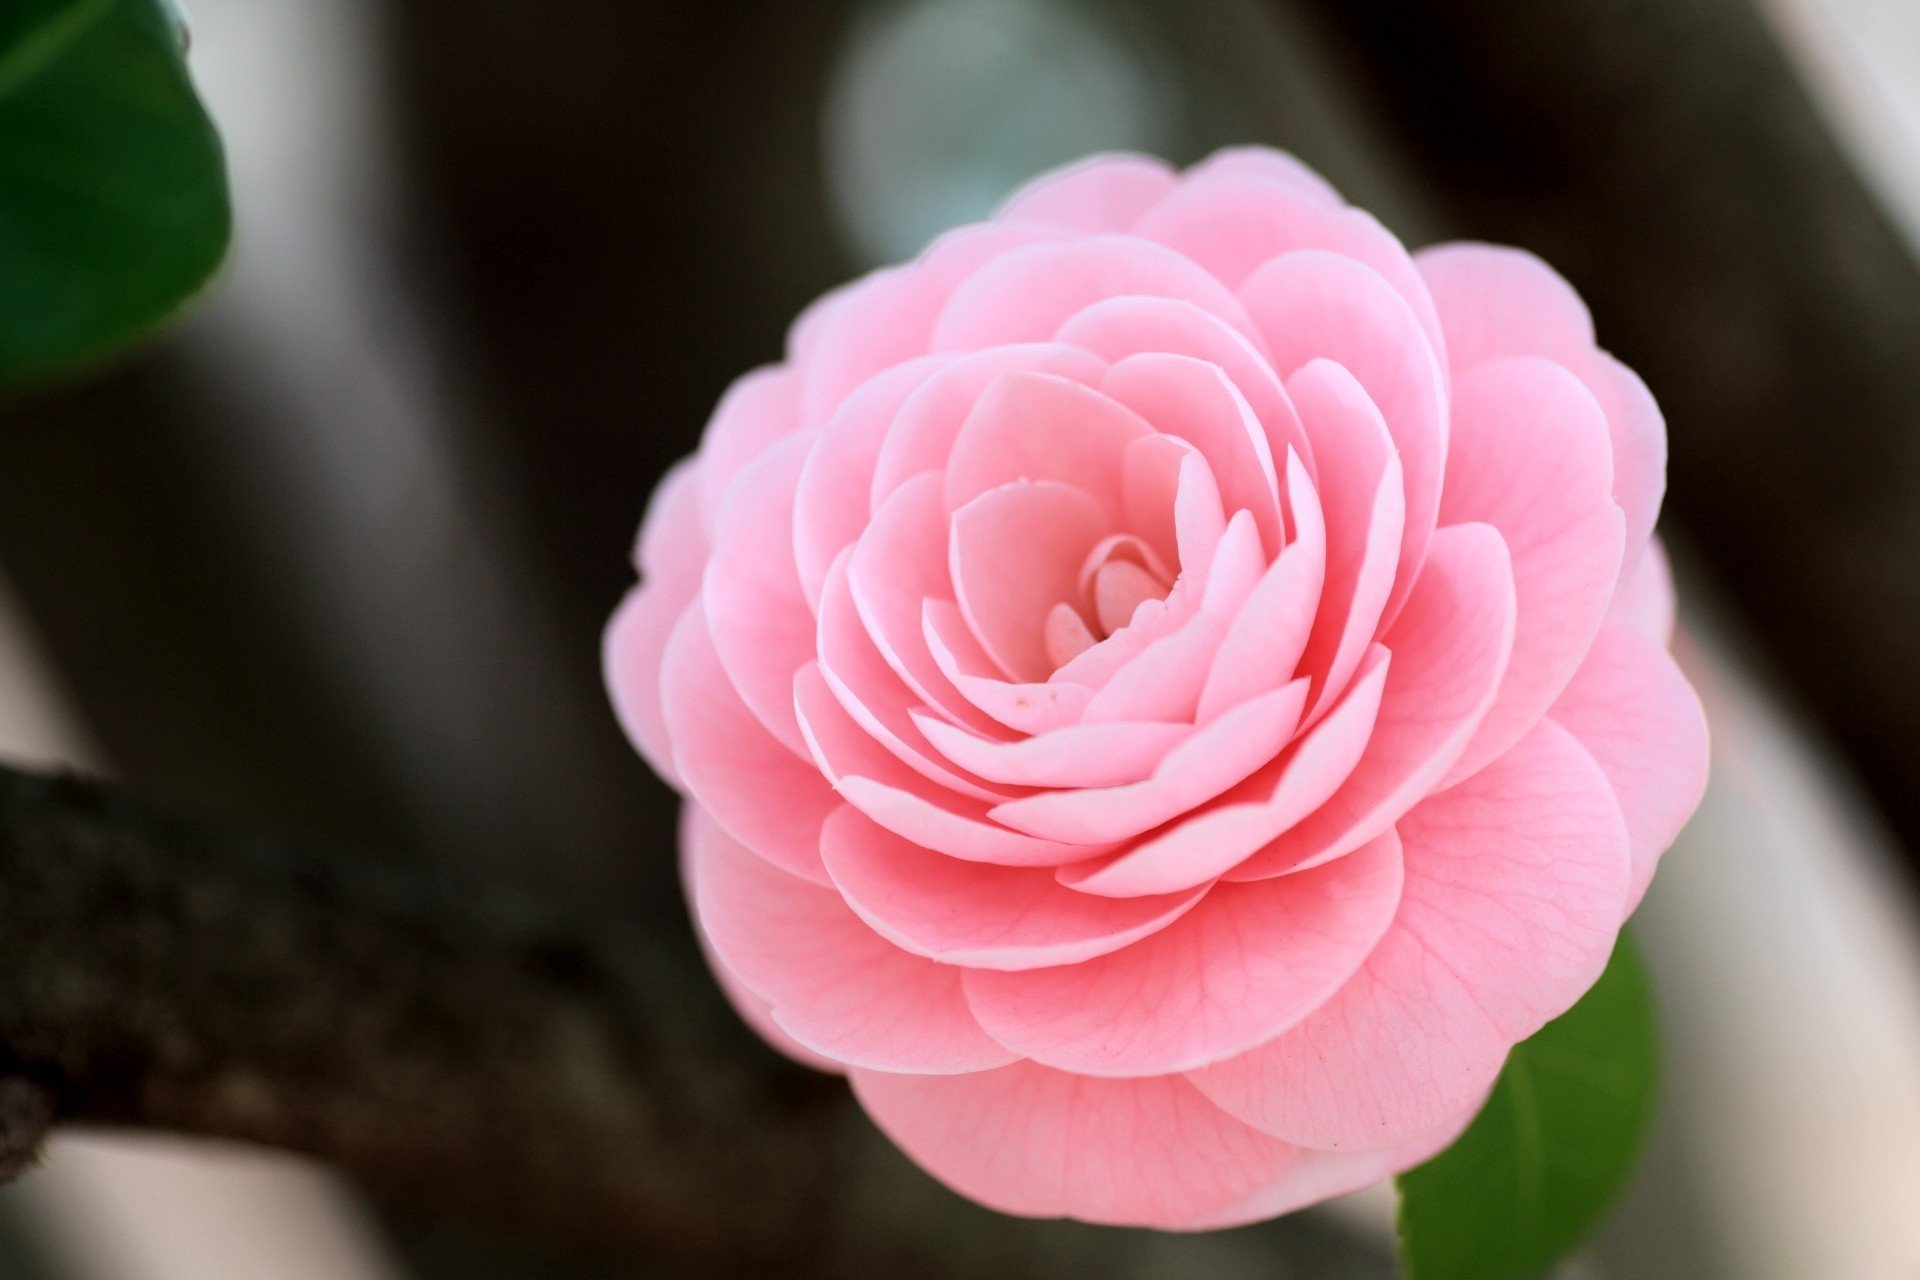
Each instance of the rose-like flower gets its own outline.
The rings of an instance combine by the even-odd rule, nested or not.
[[[711,963],[745,1019],[797,1060],[845,1074],[871,1117],[923,1167],[966,1195],[1010,1212],[1178,1228],[1248,1222],[1352,1189],[1425,1160],[1465,1125],[1514,1046],[1588,989],[1704,783],[1707,735],[1697,700],[1666,652],[1673,598],[1652,530],[1664,487],[1665,425],[1642,381],[1596,346],[1587,310],[1564,280],[1524,252],[1463,243],[1408,255],[1396,238],[1284,153],[1224,151],[1183,174],[1145,157],[1098,157],[1036,181],[990,220],[943,236],[918,259],[828,294],[793,325],[784,362],[746,375],[726,393],[694,454],[660,484],[639,538],[640,584],[612,619],[605,666],[617,711],[642,754],[686,796],[682,861]]]

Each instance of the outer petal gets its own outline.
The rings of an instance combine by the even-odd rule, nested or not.
[[[1227,875],[1234,880],[1265,878],[1340,855],[1381,833],[1429,793],[1468,742],[1492,701],[1511,649],[1514,612],[1511,573],[1504,545],[1493,530],[1483,525],[1459,525],[1438,532],[1420,582],[1385,641],[1393,657],[1366,752],[1341,787],[1315,812]]]
[[[1455,788],[1430,798],[1400,822],[1407,874],[1400,912],[1378,948],[1341,992],[1293,1031],[1247,1054],[1189,1075],[1218,1104],[1267,1132],[1319,1149],[1373,1149],[1412,1140],[1458,1115],[1491,1086],[1508,1049],[1572,1005],[1603,971],[1622,918],[1629,865],[1625,827],[1604,775],[1571,734],[1544,721],[1509,753]]]
[[[1190,168],[1185,175],[1191,182],[1213,174],[1231,174],[1255,176],[1280,185],[1300,196],[1336,208],[1344,203],[1338,192],[1325,178],[1289,153],[1268,146],[1244,145],[1221,148]]]
[[[630,591],[610,620],[602,641],[603,670],[616,715],[631,741],[655,772],[678,789],[681,785],[672,764],[672,748],[661,709],[660,673],[667,641],[681,615],[697,595],[708,549],[698,510],[698,460],[690,458],[677,463],[661,481],[649,504],[635,550],[635,562],[643,577],[639,586]]]
[[[1626,622],[1663,649],[1671,642],[1675,622],[1676,603],[1670,564],[1662,542],[1656,537],[1648,545],[1638,564],[1624,579],[1611,607],[1611,616]]]
[[[1145,211],[1174,189],[1178,180],[1169,164],[1155,157],[1128,153],[1109,153],[1090,156],[1036,178],[1012,194],[993,215],[995,221],[1026,221],[1043,223],[1086,234],[1127,231]]]
[[[1432,246],[1414,257],[1439,310],[1453,370],[1458,375],[1487,360],[1518,355],[1540,355],[1564,364],[1590,388],[1606,413],[1613,447],[1612,494],[1626,516],[1626,568],[1632,569],[1651,534],[1664,495],[1667,448],[1664,419],[1639,377],[1596,347],[1591,317],[1576,291],[1548,265],[1523,249],[1472,243]]]
[[[1226,1116],[1179,1077],[1135,1080],[1096,1080],[1019,1062],[999,1070],[951,1077],[907,1076],[855,1070],[850,1077],[856,1095],[877,1124],[928,1172],[962,1194],[1001,1211],[1032,1217],[1066,1216],[1112,1225],[1173,1226],[1223,1210],[1277,1179],[1296,1156],[1295,1149]]]
[[[1058,884],[1049,869],[995,866],[953,859],[904,841],[845,806],[828,819],[822,838],[828,870],[850,907],[875,930],[904,949],[944,963],[982,969],[1020,970],[1050,965],[1073,965],[1116,950],[1171,924],[1202,898],[1205,890],[1118,902],[1079,894]]]
[[[1702,800],[1708,773],[1708,727],[1700,701],[1668,653],[1625,622],[1613,620],[1602,629],[1585,663],[1550,711],[1551,718],[1578,738],[1606,775],[1623,810],[1634,860],[1626,910],[1636,908],[1654,873],[1657,863]]]
[[[831,788],[816,767],[793,756],[758,722],[733,690],[715,652],[703,611],[696,605],[684,614],[668,642],[662,669],[663,715],[673,745],[675,766],[687,790],[730,835],[783,870],[822,884],[828,883],[818,850],[819,829],[836,802]]]
[[[961,997],[959,972],[897,949],[862,923],[832,891],[793,877],[748,854],[715,826],[697,826],[692,850],[694,902],[703,930],[726,964],[750,990],[771,1004],[774,1021],[800,1045],[843,1063],[901,1072],[969,1072],[1001,1065],[1013,1057],[982,1034]]]
[[[699,453],[700,510],[704,527],[711,531],[723,494],[736,475],[781,437],[799,428],[799,377],[786,366],[765,366],[739,377],[723,394],[704,432]]]
[[[1598,629],[1620,575],[1622,518],[1611,498],[1610,448],[1603,415],[1585,388],[1561,367],[1540,358],[1524,357],[1485,362],[1456,381],[1453,432],[1440,518],[1444,524],[1480,521],[1498,528],[1512,555],[1517,607],[1512,657],[1495,702],[1449,777],[1464,777],[1509,748],[1540,718],[1578,667]]]
[[[1345,858],[1307,872],[1254,885],[1218,885],[1197,908],[1131,946],[1084,962],[1021,972],[969,971],[963,984],[979,1022],[995,1039],[1035,1062],[1084,1075],[1123,1077],[1158,1075],[1219,1061],[1273,1038],[1311,1013],[1354,973],[1390,923],[1399,899],[1402,875],[1399,841],[1391,832]]]

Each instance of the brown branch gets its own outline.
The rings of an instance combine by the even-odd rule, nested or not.
[[[1854,171],[1751,0],[1289,0],[1331,35],[1413,174],[1457,233],[1532,247],[1564,270],[1593,305],[1602,340],[1643,373],[1668,412],[1672,446],[1672,520],[1747,618],[1781,670],[1861,773],[1910,848],[1920,849],[1920,792],[1909,779],[1920,750],[1920,665],[1913,661],[1920,578],[1920,265]]]
[[[519,911],[484,907],[338,851],[233,837],[171,820],[94,783],[0,771],[0,1043],[14,1077],[0,1080],[0,1170],[33,1147],[53,1098],[60,1118],[253,1140],[321,1157],[408,1199],[741,1267],[787,1255],[818,1233],[825,1178],[794,1178],[795,1169],[830,1170],[840,1089],[751,1048],[686,954],[644,938],[564,927]],[[738,1211],[749,1188],[754,1212]]]

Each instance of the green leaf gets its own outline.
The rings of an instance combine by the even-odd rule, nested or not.
[[[64,370],[117,351],[160,321],[203,284],[220,262],[229,240],[231,218],[220,142],[186,75],[177,31],[156,0],[5,0],[0,5],[0,387]]]
[[[1644,968],[1624,932],[1602,978],[1574,1008],[1513,1050],[1482,1112],[1449,1150],[1399,1179],[1401,1255],[1408,1280],[1519,1280],[1544,1274],[1583,1240],[1624,1183],[1651,1109],[1656,1073],[1656,1037]]]

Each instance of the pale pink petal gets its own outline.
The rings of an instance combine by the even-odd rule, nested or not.
[[[913,718],[930,743],[957,766],[989,781],[1014,786],[1065,788],[1104,787],[1137,781],[1150,775],[1169,751],[1195,731],[1193,725],[1158,722],[1113,722],[1067,725],[1013,741],[987,740],[924,713],[915,713]]]
[[[667,641],[679,619],[698,592],[708,549],[698,510],[698,463],[687,458],[670,469],[653,494],[636,543],[634,561],[642,576],[641,584],[629,592],[607,625],[602,648],[603,672],[617,717],[630,740],[655,771],[676,788],[681,787],[671,761],[672,748],[661,709],[660,675]]]
[[[1610,616],[1626,622],[1663,649],[1670,643],[1674,631],[1676,602],[1670,563],[1660,539],[1656,536],[1648,545],[1638,564],[1625,576],[1610,608]]]
[[[1232,1209],[1185,1224],[1188,1230],[1218,1230],[1266,1220],[1333,1198],[1351,1194],[1428,1162],[1455,1142],[1475,1118],[1482,1104],[1478,1099],[1461,1114],[1432,1133],[1377,1151],[1326,1151],[1302,1150],[1299,1157],[1275,1182]]]
[[[1506,755],[1458,786],[1428,799],[1399,822],[1407,872],[1400,911],[1378,948],[1342,990],[1296,1029],[1248,1053],[1190,1074],[1189,1078],[1225,1109],[1266,1131],[1316,1149],[1373,1149],[1410,1140],[1460,1114],[1490,1087],[1509,1048],[1567,1009],[1595,982],[1607,963],[1623,914],[1629,867],[1626,830],[1604,774],[1570,733],[1546,720]]]
[[[1342,206],[1345,202],[1335,188],[1321,175],[1289,153],[1270,147],[1254,145],[1223,147],[1185,171],[1185,177],[1189,182],[1218,174],[1255,176],[1282,186],[1297,195],[1331,206]]]
[[[1316,249],[1285,254],[1261,267],[1242,287],[1239,294],[1253,316],[1280,372],[1289,376],[1314,358],[1327,358],[1347,368],[1378,408],[1399,453],[1406,499],[1400,566],[1386,612],[1390,619],[1411,589],[1435,524],[1448,448],[1445,370],[1412,309],[1376,271],[1354,260]]]
[[[1014,482],[981,494],[952,514],[948,548],[949,574],[958,604],[984,650],[1015,680],[1045,680],[1054,669],[1046,647],[1046,618],[1053,604],[1077,596],[1079,571],[1086,557],[1110,527],[1100,505],[1083,490],[1057,481]]]
[[[794,550],[798,573],[809,603],[816,605],[829,567],[843,549],[853,544],[872,515],[867,499],[884,439],[906,400],[936,373],[953,361],[951,356],[927,356],[895,366],[864,383],[839,406],[820,433],[804,464],[794,500]]]
[[[1306,682],[1299,681],[1241,704],[1201,728],[1167,754],[1150,779],[1122,786],[1046,792],[1002,803],[990,812],[998,822],[1038,838],[1081,844],[1099,844],[1128,839],[1181,815],[1239,782],[1281,752],[1297,724],[1306,693]]]
[[[1105,298],[1129,293],[1189,300],[1247,333],[1254,332],[1244,309],[1230,291],[1194,263],[1174,251],[1128,235],[1099,235],[1010,251],[982,267],[953,293],[934,328],[933,351],[973,350],[1012,343],[1039,342],[1049,339],[1068,317]]]
[[[797,575],[792,544],[794,491],[814,434],[802,430],[783,438],[742,470],[723,498],[714,527],[715,550],[707,565],[701,597],[716,652],[731,682],[755,717],[796,756],[806,756],[792,708],[792,674],[815,656],[815,625]]]
[[[848,1065],[902,1072],[959,1073],[1003,1065],[1012,1057],[983,1034],[964,1001],[959,970],[905,952],[875,933],[847,907],[836,890],[798,879],[745,852],[716,825],[700,824],[691,847],[692,893],[701,928],[729,968],[749,990],[771,1004],[774,1022],[802,1046]]]
[[[1058,679],[1035,683],[1011,683],[996,670],[990,675],[981,674],[991,664],[956,605],[949,601],[929,600],[923,606],[923,635],[941,671],[969,703],[1001,725],[1022,733],[1039,733],[1078,722],[1094,692],[1092,687]]]
[[[884,828],[917,845],[965,860],[1011,866],[1055,866],[1089,856],[1087,847],[1065,845],[1010,830],[990,818],[984,804],[970,797],[941,788],[901,763],[855,723],[835,699],[816,666],[809,666],[795,679],[796,712],[814,758],[839,795]]]
[[[1506,750],[1541,717],[1580,664],[1604,616],[1618,580],[1622,550],[1622,518],[1611,497],[1611,452],[1604,418],[1588,390],[1561,366],[1535,356],[1484,362],[1456,379],[1451,446],[1441,513],[1442,524],[1481,522],[1499,529],[1512,558],[1517,603],[1513,653],[1496,700],[1448,778],[1463,778]]]
[[[1083,892],[1117,897],[1174,892],[1226,874],[1325,802],[1351,774],[1363,753],[1377,718],[1391,655],[1376,645],[1344,696],[1322,720],[1301,736],[1284,754],[1214,800],[1109,859],[1088,861],[1059,868],[1059,880]]]
[[[1632,570],[1651,534],[1664,495],[1667,448],[1664,419],[1643,382],[1626,367],[1596,348],[1592,318],[1575,290],[1546,263],[1522,249],[1474,243],[1452,243],[1427,248],[1415,257],[1439,310],[1453,370],[1457,375],[1484,361],[1518,355],[1540,355],[1564,365],[1591,389],[1607,417],[1613,448],[1613,497],[1626,515],[1626,568]]]
[[[1290,456],[1287,480],[1290,508],[1297,526],[1296,537],[1268,569],[1232,618],[1211,665],[1197,705],[1196,719],[1203,724],[1247,698],[1281,686],[1294,677],[1314,622],[1325,574],[1326,558],[1325,527],[1319,504],[1298,456]]]
[[[1158,431],[1190,442],[1208,460],[1228,513],[1246,510],[1252,514],[1269,554],[1278,552],[1282,539],[1278,480],[1267,434],[1248,401],[1217,366],[1189,356],[1149,353],[1125,358],[1109,369],[1100,387],[1104,394],[1135,412]]]
[[[961,428],[984,393],[997,379],[1010,372],[1038,372],[1097,386],[1107,363],[1082,348],[1052,342],[1001,346],[958,356],[942,356],[950,363],[930,376],[904,400],[887,432],[870,475],[869,509],[877,512],[893,492],[922,472],[944,470]]]
[[[1439,319],[1421,274],[1401,242],[1371,215],[1353,207],[1338,206],[1289,190],[1259,175],[1219,173],[1191,178],[1143,217],[1133,232],[1174,248],[1205,267],[1230,288],[1238,288],[1258,267],[1287,252],[1311,249],[1324,250],[1357,260],[1376,271],[1409,303],[1436,351],[1445,349]]]
[[[1058,238],[1058,232],[1044,227],[1009,223],[964,225],[939,237],[910,265],[878,270],[836,294],[835,305],[824,309],[806,336],[804,356],[794,362],[803,379],[800,398],[801,418],[810,425],[822,424],[854,389],[883,370],[928,353],[934,324],[955,289],[974,272],[1008,251]]]
[[[842,707],[866,733],[904,764],[939,786],[988,801],[1004,800],[1016,792],[984,785],[982,780],[950,767],[950,761],[925,738],[915,718],[920,705],[879,654],[860,622],[846,583],[846,552],[831,569],[822,600],[817,642],[820,673]],[[791,676],[788,682],[789,706],[793,698]]]
[[[1301,426],[1279,378],[1255,340],[1214,315],[1190,303],[1170,298],[1129,295],[1103,299],[1070,317],[1055,334],[1055,341],[1086,349],[1111,364],[1143,353],[1170,353],[1196,358],[1219,367],[1252,407],[1267,436],[1271,455],[1280,459],[1290,448],[1310,459],[1310,452]]]
[[[1514,601],[1510,562],[1498,533],[1486,525],[1460,525],[1437,531],[1420,582],[1383,642],[1393,655],[1375,725],[1361,760],[1338,790],[1313,813],[1229,873],[1228,879],[1258,879],[1336,857],[1381,833],[1430,792],[1465,747],[1493,699],[1512,648]]]
[[[1177,180],[1170,166],[1158,158],[1130,153],[1110,153],[1090,156],[1031,181],[1011,195],[993,215],[995,221],[1029,221],[1053,225],[1088,234],[1128,231],[1139,216],[1174,188]]]
[[[663,715],[673,747],[675,768],[688,793],[734,838],[781,869],[821,884],[828,883],[818,850],[819,829],[836,802],[829,783],[813,765],[795,757],[764,728],[735,693],[715,652],[703,611],[696,605],[683,614],[668,643],[662,669]]]
[[[1314,360],[1295,373],[1287,385],[1315,444],[1315,487],[1327,523],[1327,578],[1300,669],[1317,680],[1307,717],[1311,722],[1334,704],[1375,639],[1394,582],[1405,520],[1405,499],[1398,455],[1383,419],[1359,383],[1343,367],[1327,360]]]
[[[1699,804],[1706,786],[1708,766],[1708,726],[1698,697],[1667,652],[1626,622],[1612,619],[1601,630],[1585,662],[1550,711],[1550,717],[1577,737],[1606,775],[1623,810],[1633,858],[1627,905],[1629,913],[1638,905],[1662,855]]]
[[[741,376],[726,389],[704,431],[699,452],[699,504],[703,527],[711,532],[724,492],[737,474],[781,437],[799,428],[799,378],[790,368],[766,365]]]
[[[1090,897],[1060,886],[1048,869],[968,863],[913,845],[872,823],[848,806],[830,816],[823,834],[823,852],[829,872],[851,908],[884,937],[919,956],[974,969],[1018,970],[1050,965],[1074,965],[1117,950],[1170,924],[1200,901],[1206,890],[1119,902]]]
[[[1046,374],[1019,371],[1003,374],[989,385],[962,426],[946,465],[943,495],[949,510],[956,510],[988,491],[1017,480],[1054,481],[1072,485],[1101,504],[1109,527],[1117,526],[1124,516],[1123,463],[1128,445],[1151,434],[1152,429],[1136,414],[1110,398],[1072,380]]]
[[[706,839],[728,839],[696,803],[683,804],[679,827],[680,871],[698,947],[731,1006],[753,1030],[779,1052],[805,1067],[836,1075],[845,1074],[845,1064],[804,1047],[785,1032],[774,1019],[771,1004],[746,986],[718,953],[701,922],[692,894],[695,881],[694,852],[696,845]]]
[[[1022,1062],[1004,1068],[962,1076],[910,1076],[856,1070],[849,1075],[857,1098],[881,1129],[931,1175],[966,1196],[1001,1211],[1031,1217],[1067,1217],[1113,1225],[1170,1227],[1230,1207],[1281,1176],[1297,1151],[1226,1116],[1179,1077],[1135,1080],[1096,1080]]]
[[[1075,964],[1016,972],[969,970],[963,985],[980,1025],[1000,1043],[1043,1065],[1098,1077],[1138,1077],[1187,1070],[1225,1059],[1268,1041],[1298,1023],[1337,991],[1365,959],[1394,917],[1402,880],[1399,840],[1390,832],[1338,861],[1300,874],[1249,885],[1217,885],[1198,906],[1170,924],[1121,950]],[[1156,899],[1111,899],[1102,901],[1137,903]]]
[[[1131,443],[1122,461],[1122,489],[1126,515],[1124,526],[1145,543],[1166,565],[1177,566],[1180,562],[1174,511],[1184,462],[1194,451],[1186,442],[1156,434]]]

